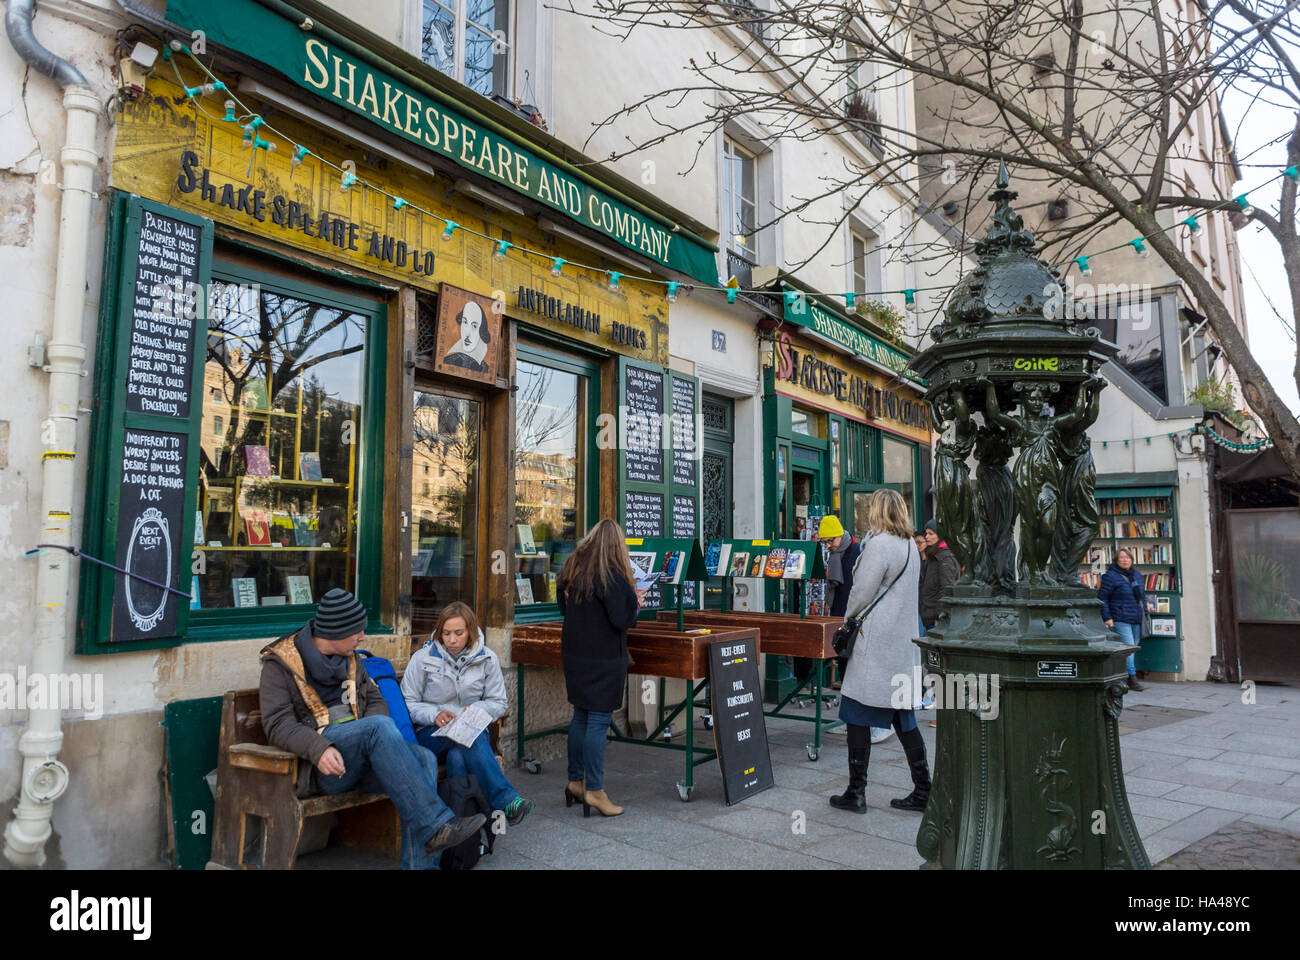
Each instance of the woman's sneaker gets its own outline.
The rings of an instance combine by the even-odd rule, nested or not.
[[[510,826],[516,826],[523,821],[535,806],[534,802],[518,796],[509,803],[505,809],[507,821]]]
[[[871,728],[871,743],[874,744],[880,743],[888,739],[894,732],[892,728]]]

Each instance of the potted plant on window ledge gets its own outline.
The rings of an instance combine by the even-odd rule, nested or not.
[[[881,119],[875,108],[859,93],[855,92],[845,103],[845,116],[850,122],[850,126],[875,152],[883,154]]]
[[[905,317],[892,305],[882,300],[858,299],[855,304],[855,314],[868,321],[883,337],[888,342],[905,348],[904,338],[907,331],[907,323]]]

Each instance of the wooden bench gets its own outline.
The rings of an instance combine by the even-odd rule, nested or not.
[[[267,744],[262,726],[258,690],[227,691],[223,701],[218,750],[218,767],[211,868],[246,869],[292,869],[307,818],[334,813],[339,818],[335,839],[344,845],[365,848],[395,860],[400,859],[400,825],[397,812],[386,795],[356,791],[299,798],[296,793],[299,764],[306,762],[289,752]]]
[[[356,791],[299,798],[296,793],[299,764],[308,762],[291,753],[268,744],[262,727],[258,690],[229,691],[224,695],[219,737],[217,786],[210,868],[247,869],[291,869],[296,859],[306,819],[333,813],[339,817],[333,840],[343,845],[367,849],[394,860],[400,859],[401,836],[398,812],[385,794]],[[502,719],[489,727],[490,744],[500,763],[499,740]],[[445,766],[439,763],[439,779],[445,775]]]

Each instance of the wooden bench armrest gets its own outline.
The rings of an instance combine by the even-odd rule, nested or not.
[[[279,774],[296,775],[297,756],[291,752],[269,745],[247,742],[231,744],[228,748],[231,766]]]

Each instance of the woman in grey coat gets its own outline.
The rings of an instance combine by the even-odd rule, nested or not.
[[[928,799],[930,782],[924,744],[913,712],[919,705],[919,692],[914,689],[914,670],[921,665],[919,649],[915,644],[920,565],[912,539],[911,527],[903,497],[894,490],[881,489],[872,493],[867,507],[867,522],[871,537],[866,541],[853,572],[853,585],[846,608],[846,618],[867,614],[862,623],[842,681],[839,718],[847,725],[850,779],[845,793],[829,798],[832,806],[862,814],[866,812],[865,790],[871,743],[870,727],[894,727],[905,750],[916,789],[906,798],[891,800],[891,807],[922,811]]]

